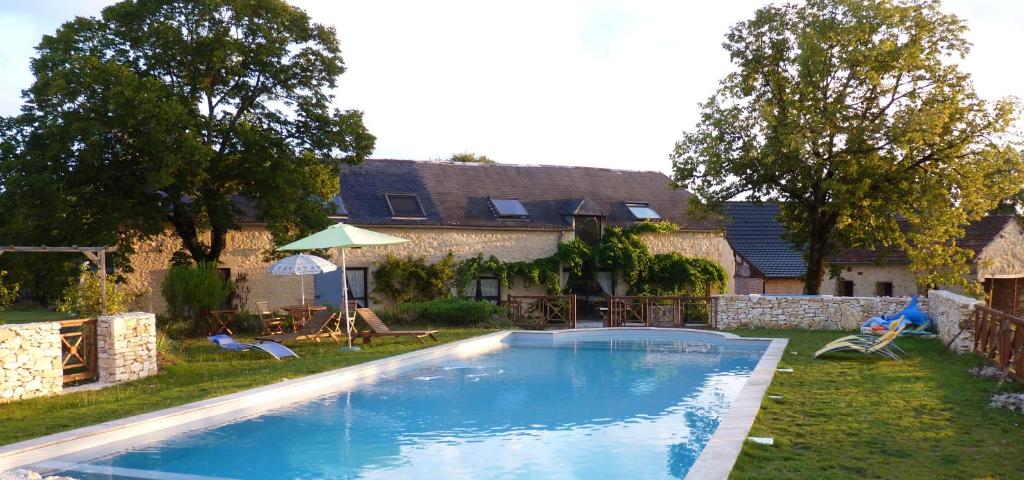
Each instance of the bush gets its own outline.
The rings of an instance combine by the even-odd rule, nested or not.
[[[167,303],[167,312],[173,319],[184,319],[196,323],[202,312],[220,308],[227,302],[233,290],[232,282],[221,279],[215,264],[201,264],[194,267],[188,266],[172,266],[161,287],[161,291]]]
[[[463,299],[439,299],[429,301],[400,304],[390,308],[382,309],[378,312],[384,321],[396,325],[425,324],[460,327],[494,324],[495,319],[503,319],[502,308],[485,301],[479,301]]]
[[[18,283],[10,283],[6,282],[7,272],[0,270],[0,324],[4,323],[2,316],[4,310],[16,300],[19,287]]]
[[[83,265],[78,282],[65,288],[61,298],[56,307],[57,311],[65,313],[73,313],[81,317],[90,317],[100,315],[102,311],[101,289],[102,281],[100,275],[92,270],[87,266]],[[106,314],[122,313],[127,311],[131,296],[117,285],[115,279],[109,276],[106,279]]]

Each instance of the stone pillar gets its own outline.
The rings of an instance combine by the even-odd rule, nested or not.
[[[62,392],[63,376],[61,357],[60,322],[40,322],[36,323],[0,325],[0,403],[42,396]]]
[[[140,312],[130,312],[121,314],[97,317],[97,342],[99,381],[105,383],[113,383],[139,379],[157,373],[157,360],[155,314]]]
[[[969,323],[974,310],[974,306],[983,302],[979,300],[943,290],[930,290],[928,294],[929,302],[929,314],[934,324],[940,338],[944,344],[953,341],[950,345],[950,350],[961,353],[969,352],[973,349],[974,335]],[[961,326],[968,326],[961,333]]]

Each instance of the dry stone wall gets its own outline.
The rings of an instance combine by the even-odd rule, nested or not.
[[[962,353],[971,351],[973,347],[974,336],[969,324],[975,305],[982,304],[979,300],[943,290],[930,290],[928,293],[930,308],[929,314],[941,339],[945,343],[950,343],[950,350]]]
[[[0,403],[8,402],[59,393],[62,389],[63,378],[61,360],[60,325],[56,322],[42,322],[25,324],[0,325]]]
[[[157,373],[157,358],[155,317],[152,313],[132,312],[122,314],[99,317],[97,321],[97,335],[98,369],[101,382],[111,383],[134,380]]]
[[[869,317],[896,313],[909,303],[910,297],[846,297],[824,296],[774,296],[752,295],[721,295],[714,297],[715,313],[718,328],[724,329],[737,328],[801,328],[817,330],[831,330],[854,329]],[[919,305],[924,311],[928,311],[928,299],[920,298]]]

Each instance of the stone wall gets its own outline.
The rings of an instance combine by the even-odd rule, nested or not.
[[[975,280],[980,282],[987,278],[1016,278],[1024,276],[1024,230],[1018,222],[1010,222],[979,254],[975,268]]]
[[[951,350],[962,353],[971,351],[973,347],[974,336],[972,331],[969,327],[960,333],[961,325],[969,321],[975,305],[984,303],[979,300],[942,290],[930,290],[928,294],[929,306],[929,314],[943,343],[948,343],[956,336],[956,340],[949,346]]]
[[[819,330],[855,329],[869,317],[895,313],[909,303],[910,298],[902,297],[847,297],[825,296],[774,296],[752,295],[720,295],[714,297],[717,327],[722,329],[739,328],[801,328]],[[922,298],[918,302],[922,310],[928,311],[928,299]]]
[[[60,326],[58,322],[42,322],[38,323],[0,325],[0,403],[8,402],[59,393],[62,389],[63,378],[61,360]]]
[[[705,258],[719,262],[727,272],[729,279],[726,284],[730,291],[721,293],[731,293],[734,286],[732,280],[736,274],[736,268],[733,251],[723,233],[715,232],[699,232],[683,231],[675,233],[649,233],[641,234],[641,238],[653,254],[676,252],[688,257]]]
[[[106,383],[113,383],[134,380],[157,373],[157,357],[155,315],[141,312],[132,312],[116,315],[102,316],[97,319],[97,342],[99,381]]]

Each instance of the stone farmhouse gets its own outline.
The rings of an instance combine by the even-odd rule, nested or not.
[[[671,187],[669,178],[661,173],[579,167],[457,163],[449,162],[370,159],[357,166],[348,166],[342,171],[340,195],[333,200],[338,210],[335,220],[409,239],[403,244],[352,250],[347,253],[349,285],[353,299],[367,305],[389,302],[373,296],[375,264],[387,255],[424,257],[431,264],[451,252],[458,258],[493,255],[506,262],[543,258],[556,252],[558,244],[573,238],[600,235],[605,227],[630,225],[645,220],[667,220],[682,227],[678,233],[642,234],[652,253],[672,252],[719,261],[733,275],[733,254],[719,221],[690,218],[686,212],[691,193]],[[269,276],[263,257],[272,248],[271,235],[251,212],[243,217],[241,230],[230,232],[220,266],[225,276],[246,278],[248,309],[263,299],[276,306],[300,303],[300,278]],[[160,313],[166,308],[159,290],[172,256],[181,243],[169,233],[140,243],[131,259],[135,271],[127,279],[129,288],[139,293],[136,308]],[[544,294],[544,287],[525,288],[518,279],[511,289],[499,284],[496,278],[483,275],[463,294],[498,303],[509,294]],[[619,294],[628,293],[628,284],[600,274],[594,281],[571,281],[564,274],[563,281],[582,298],[597,300],[610,291]],[[317,303],[335,305],[340,303],[340,272],[305,278],[307,297],[314,291]]]

